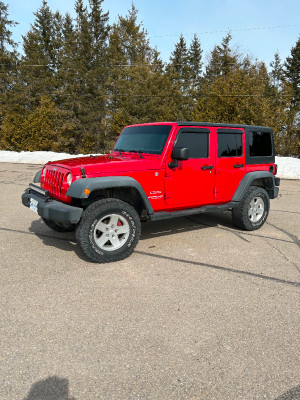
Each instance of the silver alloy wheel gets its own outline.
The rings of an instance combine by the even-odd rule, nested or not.
[[[249,206],[248,215],[249,218],[252,223],[256,223],[260,221],[263,216],[265,210],[265,206],[264,201],[261,197],[255,196],[251,201]]]
[[[122,216],[118,214],[110,214],[105,216],[99,220],[94,229],[93,233],[95,242],[98,247],[103,250],[108,251],[113,251],[118,249],[122,247],[129,237],[130,229],[128,221]]]

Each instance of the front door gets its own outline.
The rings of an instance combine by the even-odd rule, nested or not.
[[[194,206],[199,206],[214,203],[214,197],[213,193],[214,185],[214,170],[213,145],[213,139],[208,128],[181,128],[178,132],[177,136],[175,140],[174,147],[182,147],[189,148],[189,160],[178,161],[178,166],[174,168],[170,168],[167,164],[166,169],[165,200],[167,204],[175,207],[179,207],[187,205]]]

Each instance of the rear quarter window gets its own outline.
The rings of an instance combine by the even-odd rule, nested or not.
[[[273,132],[271,128],[267,127],[258,127],[247,126],[245,130],[246,136],[246,165],[275,164],[275,153],[273,136]]]
[[[272,156],[273,152],[273,148],[272,144],[271,133],[266,131],[250,131],[249,134],[249,148],[250,156],[253,157]]]

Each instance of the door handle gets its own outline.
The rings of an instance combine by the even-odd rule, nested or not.
[[[234,168],[243,168],[244,166],[244,164],[236,164],[235,163]]]
[[[213,169],[213,165],[208,165],[210,166],[206,165],[205,166],[201,166],[201,169],[204,170],[209,170]]]

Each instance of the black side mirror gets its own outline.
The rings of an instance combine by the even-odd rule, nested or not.
[[[171,158],[175,160],[176,161],[171,161],[169,164],[169,168],[174,168],[178,166],[178,160],[188,160],[189,156],[189,148],[178,147],[174,147],[171,156]]]
[[[189,157],[189,148],[178,147],[174,147],[171,156],[171,158],[177,160],[187,160]]]

